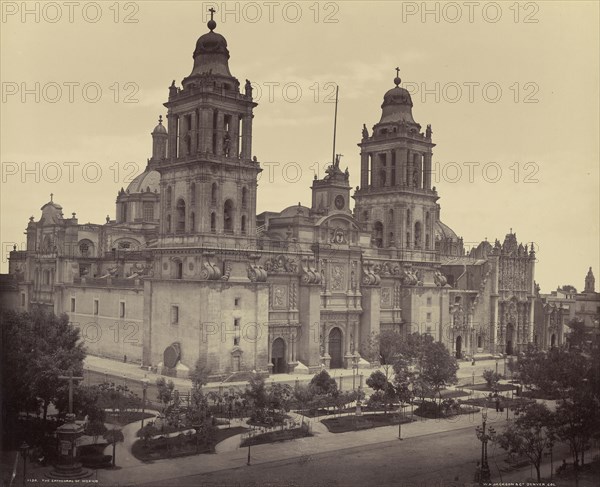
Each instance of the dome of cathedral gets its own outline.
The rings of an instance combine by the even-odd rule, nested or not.
[[[436,239],[438,238],[443,239],[450,239],[454,241],[458,241],[458,237],[456,233],[449,227],[440,221],[438,221],[434,227],[434,231]]]
[[[146,170],[135,178],[128,186],[126,192],[131,194],[132,193],[151,192],[156,193],[160,192],[160,174],[158,171],[145,169]]]

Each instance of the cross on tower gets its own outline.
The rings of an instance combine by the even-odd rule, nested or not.
[[[209,11],[211,15],[211,20],[210,18],[211,22],[213,20],[213,16],[216,11],[212,6],[209,10]]]
[[[400,69],[401,68],[397,67],[395,68],[397,73],[397,77],[399,77],[399,73]]]
[[[58,376],[59,379],[68,380],[69,384],[69,414],[73,414],[73,384],[75,380],[82,380],[85,378],[78,376],[74,376],[73,374],[73,370],[71,369],[68,376]]]

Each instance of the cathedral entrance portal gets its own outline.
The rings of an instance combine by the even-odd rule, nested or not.
[[[329,354],[331,357],[330,368],[343,368],[342,345],[342,333],[340,329],[336,327],[331,330],[329,334]]]
[[[462,357],[462,336],[459,335],[456,339],[455,352],[455,356],[457,359],[461,359]]]
[[[274,340],[272,346],[271,361],[273,365],[273,374],[286,373],[287,371],[287,366],[285,358],[285,343],[282,338],[278,338]]]

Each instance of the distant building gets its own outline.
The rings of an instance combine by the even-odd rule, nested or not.
[[[27,249],[10,253],[10,289],[12,306],[22,310],[37,306],[68,314],[74,325],[80,327],[90,353],[136,361],[170,375],[185,376],[198,360],[210,369],[213,376],[222,378],[245,371],[310,373],[322,368],[362,366],[379,359],[371,345],[382,329],[428,333],[445,344],[458,357],[480,354],[516,353],[533,340],[534,278],[535,253],[511,232],[493,246],[486,241],[466,256],[461,238],[440,220],[439,195],[430,182],[433,144],[431,125],[423,132],[412,116],[413,101],[398,76],[383,99],[381,119],[369,130],[364,126],[360,144],[360,184],[350,196],[349,169],[342,170],[338,155],[323,178],[313,180],[311,206],[293,205],[282,210],[256,214],[257,178],[262,169],[252,151],[253,96],[250,81],[243,85],[230,73],[228,44],[210,21],[209,31],[197,40],[192,71],[178,87],[174,81],[169,89],[167,127],[160,120],[152,132],[152,156],[145,171],[117,195],[115,219],[102,224],[80,224],[74,213],[68,219],[53,198],[41,208],[40,220],[31,217],[27,228]]]

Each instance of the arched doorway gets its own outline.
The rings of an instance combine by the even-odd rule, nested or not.
[[[455,344],[455,355],[457,359],[458,359],[462,358],[462,336],[458,335],[460,336],[457,336]]]
[[[552,334],[551,337],[551,346],[553,349],[556,345],[556,334]]]
[[[287,366],[285,358],[285,348],[286,348],[284,340],[282,338],[278,338],[273,341],[272,345],[271,360],[273,367],[273,374],[286,373],[287,371]]]
[[[342,351],[342,333],[340,329],[336,327],[331,330],[329,334],[329,354],[331,358],[330,368],[343,368]]]

